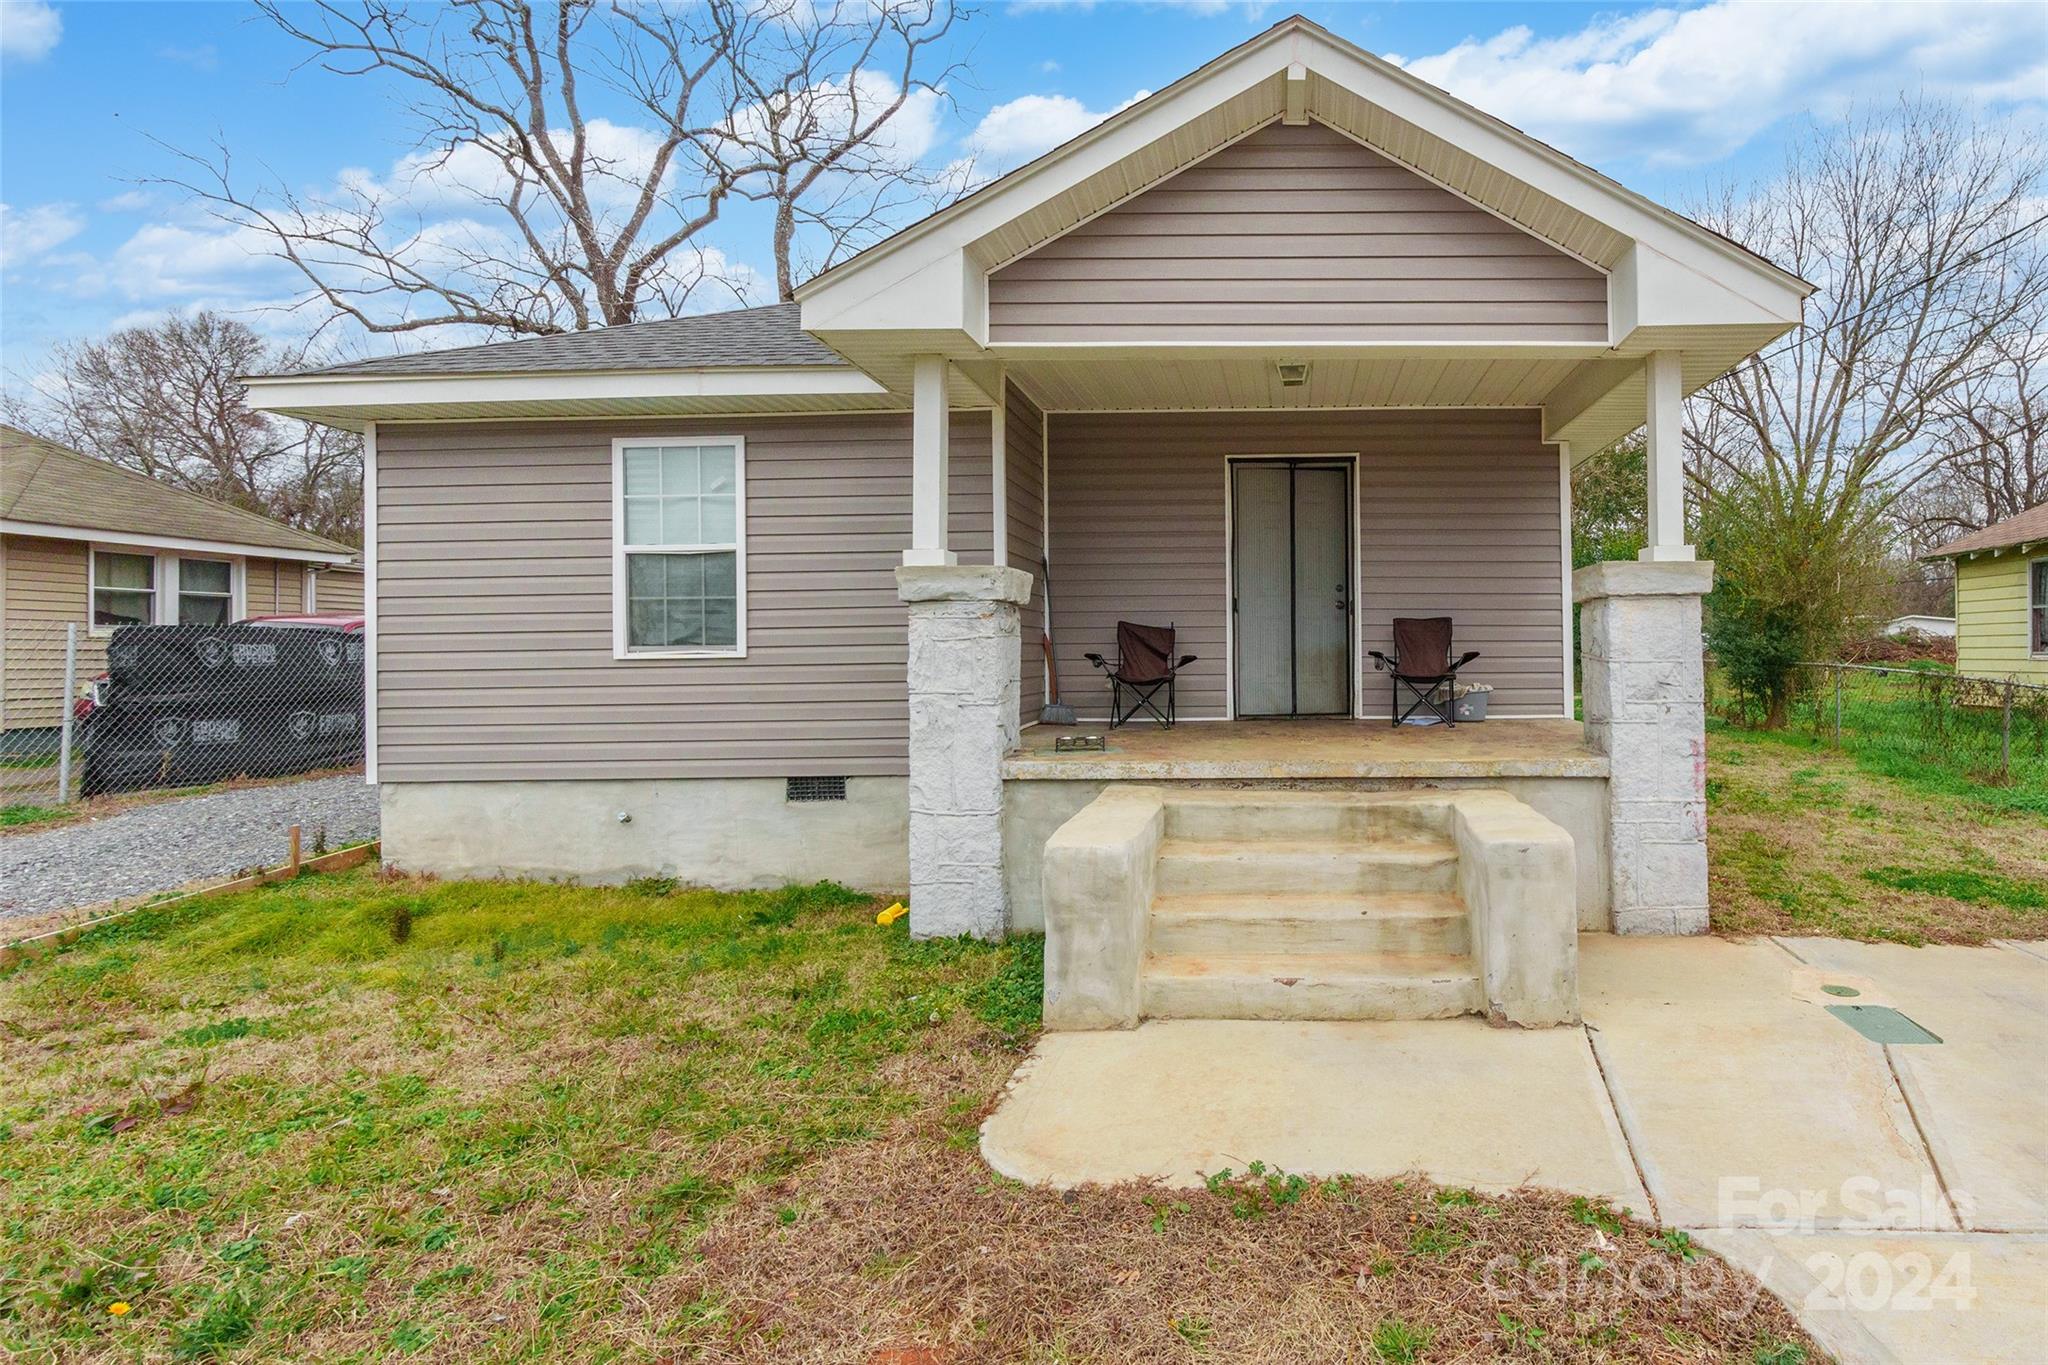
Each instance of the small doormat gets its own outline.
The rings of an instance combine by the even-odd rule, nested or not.
[[[1849,1025],[1869,1040],[1881,1044],[1940,1044],[1943,1040],[1898,1011],[1889,1007],[1870,1005],[1828,1005],[1825,1010]]]

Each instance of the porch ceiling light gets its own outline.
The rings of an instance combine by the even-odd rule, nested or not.
[[[1306,362],[1278,362],[1277,369],[1282,387],[1301,387],[1307,383],[1310,365]]]

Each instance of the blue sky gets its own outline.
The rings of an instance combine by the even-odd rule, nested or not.
[[[165,145],[203,150],[219,139],[244,169],[315,191],[354,169],[385,177],[417,143],[388,91],[296,66],[304,52],[244,4],[0,0],[0,373],[11,387],[34,380],[52,344],[201,305],[225,308],[282,337],[306,324],[277,311],[293,295],[292,280],[181,195],[142,182],[177,168]],[[1851,104],[1918,88],[2038,119],[2048,92],[2048,6],[2036,4],[1803,5],[1714,2],[1680,7],[1555,4],[1301,4],[1299,11],[1658,198],[1677,203],[1712,183],[1766,173],[1801,117],[1836,118]],[[928,164],[944,165],[972,151],[992,170],[1016,164],[1294,12],[1296,6],[1231,3],[996,3],[967,24],[952,55],[969,69],[907,132]],[[744,280],[770,267],[761,222],[737,213],[712,238],[732,270]]]

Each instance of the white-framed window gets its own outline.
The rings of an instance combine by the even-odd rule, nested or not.
[[[2029,611],[2030,653],[2048,657],[2048,557],[2032,561],[2029,567]]]
[[[234,585],[234,561],[222,559],[204,559],[179,556],[177,572],[177,604],[176,625],[221,625],[236,620]]]
[[[89,633],[105,637],[122,625],[209,625],[230,623],[242,619],[246,581],[246,561],[238,557],[187,555],[117,546],[92,545],[88,551]]]
[[[157,586],[158,566],[156,556],[141,552],[94,549],[89,553],[90,634],[106,634],[123,625],[156,623],[157,619]]]
[[[737,436],[620,438],[613,443],[614,581],[615,658],[744,658],[746,642],[744,439]]]

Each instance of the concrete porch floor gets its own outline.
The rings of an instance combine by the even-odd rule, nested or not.
[[[1170,729],[1139,722],[1110,731],[1105,725],[1031,726],[1002,765],[1005,779],[1192,780],[1285,780],[1410,778],[1606,777],[1609,761],[1586,746],[1580,722],[1558,719],[1492,720],[1449,727],[1390,726],[1387,722],[1307,717],[1297,720],[1184,721]],[[1058,738],[1076,735],[1103,735],[1107,752],[1054,753]]]
[[[1920,949],[1809,939],[1747,941],[1586,936],[1580,941],[1584,1029],[1493,1030],[1476,1021],[1397,1023],[1159,1022],[1128,1032],[1048,1034],[983,1129],[983,1154],[1004,1175],[1054,1185],[1153,1179],[1178,1186],[1254,1160],[1305,1174],[1420,1172],[1439,1182],[1500,1191],[1526,1183],[1601,1196],[1694,1235],[1764,1279],[1843,1361],[2048,1360],[2048,1093],[2039,1072],[2048,1051],[2048,949],[2036,944]],[[1843,1004],[1894,1006],[1943,1040],[1935,1045],[1877,1045],[1826,1010]],[[1960,1297],[1926,1294],[1928,1267],[1961,1266]]]

